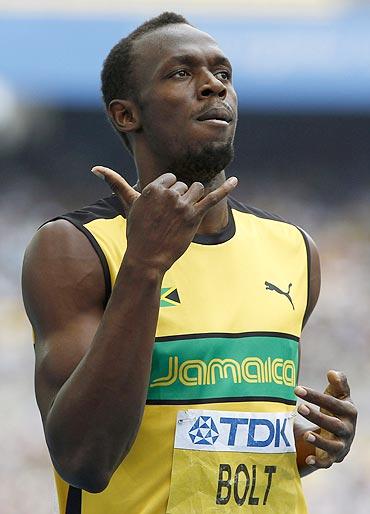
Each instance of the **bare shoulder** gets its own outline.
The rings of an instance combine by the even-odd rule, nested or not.
[[[83,249],[92,255],[91,246],[86,237],[71,223],[63,219],[58,220],[47,223],[40,228],[35,234],[27,248],[25,254],[25,264],[34,257],[41,258],[59,257],[63,258],[65,254],[77,252],[81,255],[81,249]]]
[[[47,307],[48,313],[48,319],[50,319],[50,310],[55,306],[62,313],[68,306],[72,308],[78,303],[78,308],[82,309],[94,303],[103,303],[105,296],[105,289],[103,271],[98,257],[91,244],[83,233],[66,220],[58,220],[46,224],[38,230],[28,246],[25,253],[22,277],[22,286],[26,310],[31,322],[36,330],[43,327],[38,327],[38,321],[40,317],[44,320],[42,315],[43,307]]]
[[[309,234],[301,229],[307,242],[308,250],[309,281],[309,288],[308,303],[306,313],[304,318],[303,325],[305,325],[314,309],[318,300],[320,292],[321,286],[321,269],[319,253],[318,249],[314,241]]]

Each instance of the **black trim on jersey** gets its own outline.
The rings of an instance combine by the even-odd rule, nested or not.
[[[254,215],[261,218],[264,218],[287,223],[289,222],[276,215],[270,213],[253,207],[247,206],[243,204],[231,197],[228,197],[228,206],[229,214],[227,226],[220,232],[216,234],[198,234],[193,239],[193,243],[208,245],[220,244],[229,240],[235,235],[236,231],[235,221],[233,216],[232,209],[238,210],[238,211]]]
[[[183,400],[177,399],[166,400],[162,399],[158,400],[147,400],[146,403],[148,405],[191,405],[196,404],[219,403],[229,403],[252,402],[267,402],[282,403],[288,405],[296,405],[296,400],[292,400],[276,397],[260,396],[246,396],[244,397],[206,398],[198,399],[187,399]]]
[[[307,287],[307,302],[305,311],[302,322],[302,326],[301,329],[302,329],[308,318],[308,313],[311,301],[311,290],[310,286],[311,278],[311,251],[310,246],[308,240],[304,231],[298,227],[297,227],[301,234],[303,238],[305,244],[307,257],[307,278],[308,282]]]
[[[81,514],[82,498],[82,493],[81,489],[76,488],[70,485],[69,487],[67,499],[66,508],[65,514]]]
[[[198,244],[209,245],[214,245],[223,243],[231,239],[235,235],[236,229],[235,222],[230,205],[228,205],[228,224],[219,232],[215,234],[196,234],[191,242]]]
[[[306,235],[304,231],[298,227],[297,227],[301,234],[305,243],[307,259],[307,300],[306,307],[302,321],[301,330],[302,330],[309,316],[309,311],[311,300],[311,289],[310,285],[311,277],[311,251],[309,243]],[[298,365],[297,380],[297,384],[299,381],[300,372],[301,352],[301,347],[299,347],[298,358]]]
[[[109,268],[106,257],[100,246],[90,231],[83,226],[86,224],[97,219],[112,219],[120,215],[126,217],[120,200],[114,195],[111,196],[100,200],[93,204],[72,212],[66,213],[49,220],[41,226],[45,225],[45,224],[59,219],[63,219],[74,225],[79,231],[85,235],[93,247],[98,256],[102,266],[103,270],[105,285],[105,305],[106,305],[110,297],[112,289],[111,278]]]
[[[73,219],[81,225],[86,224],[97,219],[112,219],[120,215],[126,217],[120,200],[113,194],[110,196],[99,200],[93,204],[85,206],[80,209],[62,214],[62,215],[57,216],[47,222],[67,217]]]
[[[70,222],[72,224],[87,237],[98,256],[102,266],[104,275],[105,287],[105,306],[108,302],[111,294],[112,289],[110,273],[109,268],[106,257],[100,246],[90,231],[80,224],[73,218],[67,215],[63,215],[58,219],[63,219]]]
[[[275,332],[264,332],[255,332],[233,333],[205,333],[187,334],[183,334],[168,336],[160,336],[155,338],[155,342],[177,341],[180,340],[205,339],[206,338],[232,338],[255,337],[266,337],[281,338],[290,339],[299,342],[300,338],[296,336],[290,334]]]
[[[274,221],[285,222],[283,223],[293,224],[288,221],[275,214],[266,211],[250,206],[243,204],[234,198],[232,197],[228,197],[228,203],[231,208],[237,210],[237,211],[254,215],[260,218],[269,219]]]

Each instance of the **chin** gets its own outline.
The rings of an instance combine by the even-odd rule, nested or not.
[[[185,151],[179,152],[167,169],[176,175],[178,179],[184,182],[188,185],[196,181],[200,181],[205,185],[209,183],[223,170],[232,162],[234,156],[233,137],[227,140],[219,141],[209,141],[202,144],[198,141],[196,145],[189,146]]]

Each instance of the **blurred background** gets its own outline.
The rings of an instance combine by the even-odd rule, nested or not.
[[[228,171],[241,179],[236,195],[241,201],[275,212],[306,229],[317,242],[322,257],[323,283],[319,304],[302,336],[303,353],[301,383],[323,390],[328,368],[346,370],[360,412],[357,438],[346,461],[326,471],[320,471],[303,480],[311,514],[367,514],[370,497],[370,412],[369,408],[370,366],[370,5],[369,0],[229,0],[225,3],[206,0],[171,1],[143,0],[135,3],[127,0],[0,0],[0,330],[0,456],[0,509],[3,514],[48,514],[57,512],[52,475],[33,392],[33,354],[31,330],[23,312],[20,291],[20,271],[24,249],[38,226],[46,219],[109,194],[107,188],[88,172],[93,164],[104,164],[122,172],[134,182],[134,167],[105,118],[99,91],[99,76],[102,62],[112,45],[146,19],[168,9],[184,14],[192,24],[212,34],[232,61],[240,105],[240,118],[236,144],[236,158]]]

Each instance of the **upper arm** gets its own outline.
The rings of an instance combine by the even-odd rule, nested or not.
[[[45,419],[57,392],[72,373],[88,349],[94,336],[104,311],[105,287],[103,271],[97,255],[87,238],[70,223],[62,219],[45,225],[37,232],[26,251],[23,265],[22,284],[24,304],[35,334],[35,354],[36,358],[35,377],[36,396],[43,420]]]
[[[308,272],[309,278],[308,289],[309,287],[308,296],[308,301],[306,310],[303,322],[304,327],[314,309],[319,297],[321,285],[321,271],[319,254],[316,245],[310,236],[304,231],[304,236],[306,240],[307,244],[308,258]]]

